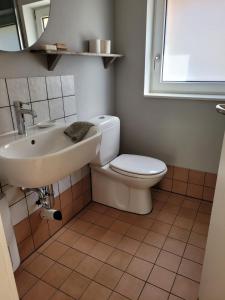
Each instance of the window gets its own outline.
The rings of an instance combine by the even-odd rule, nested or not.
[[[225,0],[148,0],[147,25],[146,54],[145,87],[145,95],[153,96],[166,97],[209,99],[225,99],[225,4]]]

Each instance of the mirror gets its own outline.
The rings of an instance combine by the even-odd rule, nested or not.
[[[29,47],[33,45],[40,37],[45,30],[47,26],[50,14],[50,0],[0,0],[0,50],[7,51],[19,51]]]

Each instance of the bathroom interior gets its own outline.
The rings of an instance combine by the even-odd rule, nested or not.
[[[0,300],[7,300],[199,300],[225,300],[225,217],[225,146],[224,140],[225,102],[225,38],[225,2],[217,0],[64,0],[1,0],[0,5],[0,257]]]

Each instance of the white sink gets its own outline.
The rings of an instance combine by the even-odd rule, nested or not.
[[[23,136],[21,137],[14,133],[6,135],[0,137],[0,180],[8,182],[11,185],[19,187],[32,188],[46,186],[55,182],[67,176],[91,162],[99,151],[101,139],[101,132],[97,127],[93,126],[85,137],[81,142],[75,144],[63,133],[66,127],[65,124],[58,124],[50,129],[39,129],[35,128],[29,132],[28,136]]]

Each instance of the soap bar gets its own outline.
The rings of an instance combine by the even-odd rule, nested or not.
[[[56,45],[44,44],[46,45],[40,45],[39,48],[40,50],[53,51],[57,51],[57,49]]]
[[[56,43],[55,46],[56,46],[58,50],[68,50],[67,46],[63,43]]]

